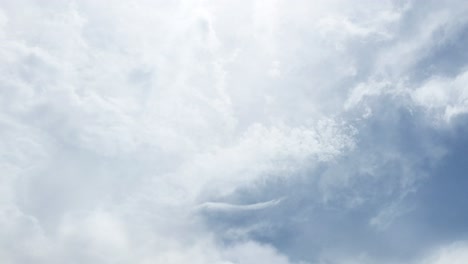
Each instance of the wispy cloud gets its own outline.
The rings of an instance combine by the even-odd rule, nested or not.
[[[231,212],[244,211],[249,211],[260,210],[276,206],[278,204],[281,202],[281,198],[276,200],[272,200],[258,203],[241,205],[225,203],[215,202],[206,202],[196,207],[200,210],[213,211]]]

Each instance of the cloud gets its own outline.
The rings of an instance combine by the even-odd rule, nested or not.
[[[206,202],[200,205],[198,208],[202,210],[213,211],[218,211],[233,212],[240,211],[261,210],[267,208],[272,207],[280,203],[281,199],[277,199],[279,200],[272,200],[264,202],[257,203],[244,205],[238,205],[225,203],[213,202]]]
[[[440,169],[454,158],[454,143],[464,136],[453,132],[462,128],[466,111],[466,62],[463,48],[453,44],[465,40],[467,9],[458,1],[430,1],[423,7],[415,2],[403,4],[392,1],[350,3],[345,1],[218,1],[111,1],[48,1],[40,4],[26,0],[0,2],[0,235],[0,261],[7,263],[309,263],[336,263],[412,261],[415,255],[440,242],[439,236],[427,240],[417,229],[431,222],[417,217],[418,209],[412,202],[424,188],[440,179]],[[446,122],[449,129],[434,125],[429,115]],[[447,57],[459,59],[448,63]]]
[[[435,118],[443,121],[450,122],[450,120],[459,115],[466,113],[468,109],[467,107],[468,91],[466,87],[466,81],[468,78],[468,72],[464,71],[452,79],[451,78],[435,77],[429,80],[416,90],[413,92],[413,98],[415,102],[425,108],[431,113],[435,114]]]
[[[438,249],[427,257],[421,263],[439,264],[454,263],[452,264],[465,263],[468,259],[468,251],[467,246],[465,240],[460,242],[456,242],[452,244],[446,245]]]

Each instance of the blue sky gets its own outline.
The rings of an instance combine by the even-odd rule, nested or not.
[[[0,1],[0,263],[26,263],[249,264],[258,263],[281,264],[464,264],[468,262],[468,175],[468,117],[468,5],[462,0],[432,1],[334,1],[270,0],[236,1],[181,0],[175,1],[60,1]]]

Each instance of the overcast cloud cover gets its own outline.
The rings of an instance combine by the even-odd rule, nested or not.
[[[0,0],[0,263],[5,264],[77,263],[168,264],[391,264],[468,264],[468,3],[463,0],[429,1],[261,0],[243,1],[177,0],[101,1],[89,0]]]

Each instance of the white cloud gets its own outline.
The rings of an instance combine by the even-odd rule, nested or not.
[[[448,122],[458,115],[463,114],[468,112],[468,88],[467,84],[468,78],[468,71],[465,71],[453,78],[435,77],[426,82],[412,93],[413,100],[419,105],[425,108],[430,112],[435,114],[435,118],[441,120]]]
[[[264,202],[257,203],[244,205],[230,204],[226,203],[214,202],[206,202],[197,207],[201,210],[214,211],[221,211],[232,212],[241,211],[260,210],[275,206],[279,203],[280,203],[281,199],[277,199],[279,200],[272,200]]]
[[[71,3],[51,2],[42,6],[24,1],[17,4],[2,4],[2,36],[1,89],[3,134],[1,138],[3,158],[2,194],[7,202],[2,210],[13,204],[21,214],[32,219],[50,248],[38,261],[64,261],[68,258],[90,262],[104,262],[137,260],[176,263],[221,261],[223,248],[215,245],[209,235],[202,232],[202,225],[191,222],[192,215],[184,213],[210,197],[230,193],[271,173],[281,176],[313,160],[329,160],[353,145],[352,134],[348,135],[348,127],[331,120],[319,121],[313,116],[308,124],[298,125],[285,121],[290,114],[287,106],[291,104],[272,93],[272,98],[281,104],[286,114],[282,125],[275,124],[277,117],[269,115],[266,102],[259,96],[267,87],[256,87],[260,80],[253,75],[233,82],[230,76],[247,74],[249,69],[227,69],[242,66],[245,62],[237,58],[243,39],[233,48],[222,38],[226,32],[215,23],[222,18],[222,14],[214,15],[213,6],[200,2],[184,2],[169,4],[112,2],[112,6],[90,2]],[[250,21],[242,21],[247,28],[253,22],[255,32],[269,31],[263,39],[256,35],[254,45],[265,45],[275,36],[275,4],[258,3]],[[265,68],[253,71],[267,75],[270,65],[274,65],[274,75],[278,75],[279,63],[254,55],[256,47],[248,47],[242,56],[253,56],[253,65]],[[263,248],[251,242],[237,252],[247,259],[251,250],[262,252]],[[286,263],[286,259],[267,249],[264,257]],[[23,257],[19,251],[5,258],[14,263]],[[126,215],[137,217],[140,228],[131,227],[135,222]],[[195,237],[207,241],[205,246],[193,241]],[[274,60],[277,51],[272,50],[267,56]],[[141,254],[131,252],[141,247],[145,249]],[[157,258],[148,253],[153,250],[159,253]],[[164,247],[164,241],[173,241]],[[153,241],[153,236],[162,241]],[[28,16],[19,15],[24,11]]]
[[[291,259],[272,246],[243,235],[231,245],[222,244],[196,209],[251,212],[279,207],[279,200],[231,203],[221,201],[245,187],[255,188],[259,183],[274,179],[293,181],[295,176],[321,164],[329,164],[350,153],[358,153],[356,120],[348,116],[370,99],[389,94],[406,95],[407,90],[401,91],[405,78],[403,72],[396,76],[380,75],[387,67],[408,69],[432,47],[432,35],[441,28],[449,28],[448,38],[458,32],[460,22],[452,22],[449,10],[434,14],[434,21],[424,30],[419,20],[414,37],[402,37],[399,27],[412,6],[398,6],[391,1],[352,3],[344,1],[255,1],[249,2],[211,1],[48,1],[41,3],[21,1],[0,1],[0,214],[0,262],[17,263],[294,263]],[[415,103],[435,111],[442,111],[445,119],[466,111],[465,72],[454,79],[444,78],[430,80],[411,94]],[[327,185],[352,186],[350,169],[342,167],[338,176],[325,179]],[[340,196],[334,188],[323,196]],[[375,112],[366,105],[367,113]],[[441,92],[440,86],[449,87]]]
[[[436,250],[427,257],[418,263],[437,264],[460,264],[468,262],[468,248],[466,242],[462,241],[460,242],[452,243],[452,244],[444,246]]]

